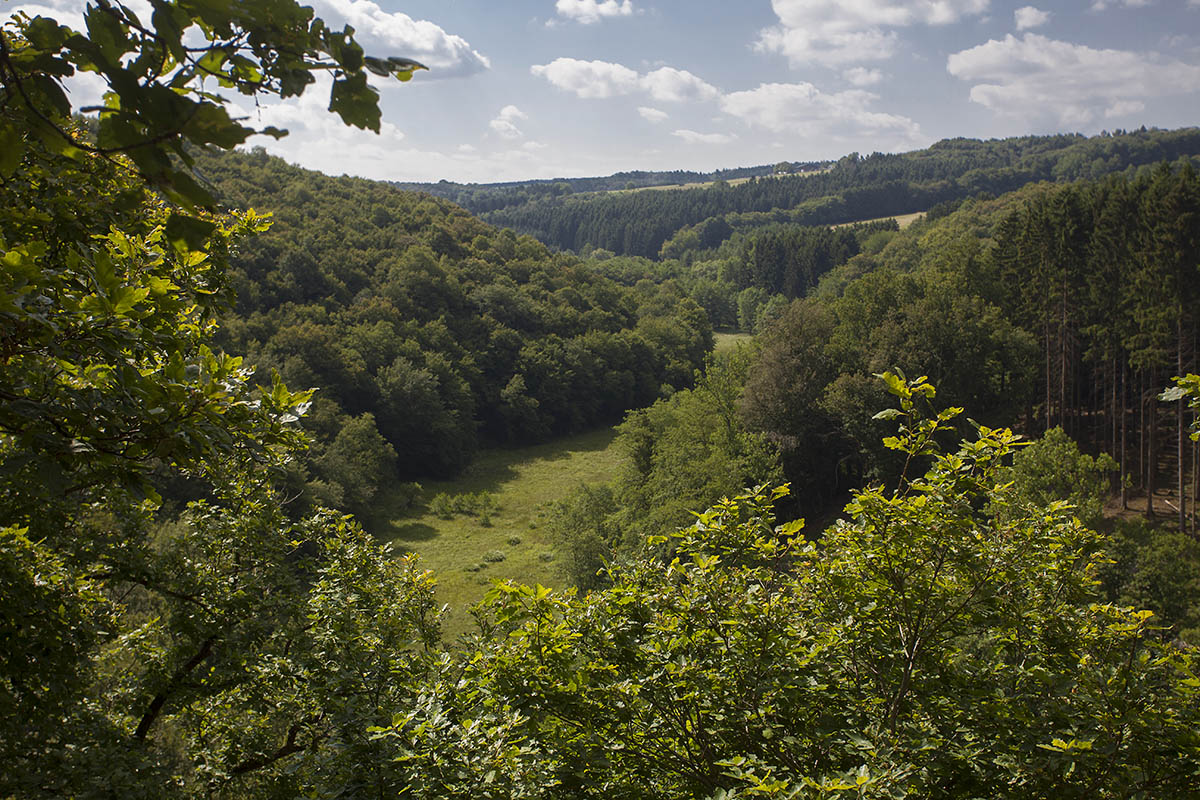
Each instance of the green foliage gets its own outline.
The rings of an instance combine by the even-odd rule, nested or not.
[[[343,488],[342,507],[351,512],[363,516],[368,514],[380,484],[396,480],[396,454],[393,448],[378,432],[372,414],[366,413],[347,422],[338,432],[335,438],[324,450],[317,465],[321,475]]]
[[[1170,402],[1187,402],[1189,407],[1194,413],[1200,410],[1200,375],[1191,373],[1184,376],[1177,376],[1173,380],[1176,385],[1165,390],[1161,395],[1159,399]],[[1191,428],[1191,438],[1195,441],[1200,441],[1200,420],[1194,418]]]
[[[1117,463],[1105,453],[1095,458],[1080,452],[1078,445],[1060,429],[1056,427],[1046,432],[1042,438],[1021,449],[1014,458],[1011,472],[1006,476],[1013,482],[1016,500],[1035,506],[1045,506],[1057,501],[1065,501],[1071,505],[1082,522],[1089,527],[1095,527],[1102,521],[1104,504],[1111,492],[1110,474],[1118,469]]]
[[[352,419],[370,412],[381,435],[395,452],[399,479],[448,478],[471,462],[481,444],[519,444],[594,428],[658,398],[661,385],[688,386],[711,345],[707,315],[676,288],[663,287],[644,294],[602,276],[591,264],[549,251],[534,240],[491,228],[443,200],[400,191],[384,182],[328,177],[290,166],[261,153],[198,155],[196,160],[226,204],[272,211],[272,230],[243,245],[234,256],[229,280],[237,290],[236,310],[223,318],[222,343],[231,350],[244,351],[264,370],[274,368],[291,384],[322,387],[306,424],[319,440],[300,480],[337,485],[337,477],[321,469],[322,448]]]
[[[554,506],[547,523],[559,546],[566,572],[575,585],[588,589],[603,583],[602,567],[640,549],[648,536],[660,535],[687,523],[696,508],[704,507],[763,479],[779,477],[778,450],[764,438],[748,431],[738,415],[738,402],[753,355],[748,347],[713,358],[693,389],[678,392],[648,408],[631,413],[619,428],[618,445],[630,455],[623,473],[608,486],[584,486]]]
[[[257,388],[240,360],[211,349],[212,317],[221,304],[223,256],[230,238],[257,224],[252,216],[218,232],[200,251],[166,244],[161,208],[134,205],[126,233],[115,227],[77,240],[43,236],[40,247],[22,243],[5,252],[21,271],[5,272],[6,359],[0,374],[0,390],[7,399],[0,421],[0,518],[3,522],[0,622],[13,657],[0,662],[6,769],[0,779],[0,794],[22,796],[182,795],[212,793],[288,794],[296,785],[344,787],[375,778],[352,767],[365,749],[363,698],[398,692],[420,668],[419,652],[436,636],[430,580],[410,561],[395,560],[339,515],[321,514],[294,521],[283,515],[284,498],[271,486],[303,439],[296,426],[310,393],[291,393],[281,381]],[[85,196],[103,181],[118,182],[103,162],[89,161],[93,173],[64,170],[58,176]],[[186,477],[198,499],[177,515],[158,498],[164,481]],[[6,218],[8,235],[20,235],[24,205]]]
[[[616,553],[631,546],[617,518],[619,510],[614,492],[610,487],[582,485],[568,497],[553,504],[549,511],[546,524],[558,547],[567,577],[571,584],[587,591],[603,584],[602,572]]]
[[[1112,561],[1100,573],[1103,590],[1111,602],[1154,610],[1158,621],[1165,627],[1164,634],[1169,639],[1177,638],[1194,646],[1200,643],[1200,547],[1194,537],[1181,532],[1153,526],[1142,520],[1131,521],[1119,520],[1114,527],[1108,553]]]
[[[793,175],[782,175],[732,186],[722,181],[707,187],[669,191],[588,194],[555,192],[526,185],[494,187],[425,185],[418,188],[447,194],[495,225],[509,227],[563,249],[605,248],[621,255],[688,259],[693,247],[713,248],[734,231],[745,232],[782,223],[794,226],[824,226],[914,213],[989,193],[994,196],[1042,181],[1096,180],[1132,167],[1200,155],[1200,141],[1195,127],[1175,131],[1143,130],[1087,138],[1080,135],[1028,136],[984,141],[960,138],[943,140],[926,149],[903,153],[847,156],[826,169]]]
[[[430,576],[377,546],[346,518],[326,512],[285,517],[286,496],[275,487],[306,440],[296,424],[309,407],[311,392],[291,392],[277,375],[261,375],[214,343],[216,318],[229,308],[228,255],[238,242],[267,226],[253,211],[231,218],[187,217],[171,211],[129,176],[138,174],[179,202],[203,204],[208,196],[189,176],[183,142],[232,146],[247,131],[226,117],[216,98],[197,89],[201,71],[256,93],[298,94],[314,69],[329,68],[349,80],[357,57],[350,34],[332,34],[291,0],[256,4],[155,3],[150,30],[120,3],[99,2],[86,9],[87,38],[44,18],[19,18],[0,32],[0,125],[4,149],[0,221],[0,630],[6,642],[0,665],[0,797],[294,796],[303,790],[332,796],[385,785],[371,762],[365,728],[382,704],[402,704],[437,633]],[[57,81],[77,68],[97,72],[112,88],[95,138],[74,127]],[[375,434],[332,447],[329,458],[359,458]]]
[[[78,159],[85,153],[104,155],[126,153],[145,181],[163,190],[172,200],[190,206],[213,206],[213,197],[193,178],[188,146],[234,148],[254,132],[283,137],[287,132],[272,128],[256,131],[237,122],[228,113],[228,100],[204,87],[205,80],[248,96],[274,95],[283,98],[299,95],[322,73],[333,77],[329,110],[338,113],[346,124],[379,131],[378,93],[367,83],[366,72],[408,80],[422,65],[409,59],[365,57],[351,30],[335,31],[294,0],[275,0],[239,5],[201,0],[174,3],[156,2],[148,21],[118,0],[107,0],[84,9],[85,32],[75,31],[48,17],[17,15],[0,34],[0,84],[3,88],[0,116],[6,172],[10,174],[34,141],[63,157]],[[95,142],[82,138],[63,122],[74,111],[61,81],[81,71],[96,74],[108,88],[102,107],[85,109],[100,114]],[[167,229],[168,238],[194,246],[213,230],[210,222],[177,215]]]
[[[442,519],[451,519],[454,514],[454,507],[451,499],[449,495],[445,493],[437,493],[430,502],[429,508],[430,512]]]
[[[1017,440],[1010,431],[984,428],[948,454],[933,445],[951,415],[920,416],[902,404],[894,415],[903,425],[892,446],[933,463],[894,492],[858,491],[841,521],[813,545],[797,535],[801,524],[776,525],[769,510],[778,493],[753,492],[722,501],[675,536],[675,557],[669,565],[640,558],[613,570],[611,587],[580,596],[501,582],[483,608],[495,635],[481,644],[466,678],[488,708],[520,708],[509,719],[553,757],[559,794],[581,797],[691,798],[696,797],[1127,797],[1139,792],[1183,797],[1200,789],[1196,772],[1197,681],[1189,654],[1157,644],[1150,614],[1096,602],[1095,579],[1101,541],[1059,504],[1038,510],[1018,505],[999,475]],[[904,401],[929,387],[899,380],[893,387]]]

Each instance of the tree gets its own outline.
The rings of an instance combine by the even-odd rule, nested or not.
[[[1015,455],[1009,476],[1014,483],[1014,495],[1016,500],[1035,506],[1046,506],[1057,501],[1069,502],[1085,526],[1096,527],[1103,519],[1103,506],[1110,494],[1110,482],[1107,475],[1118,469],[1117,463],[1106,454],[1094,458],[1080,452],[1077,444],[1066,435],[1060,427],[1049,429],[1040,439],[1023,448]]]
[[[353,790],[369,778],[366,731],[381,698],[409,685],[435,632],[431,584],[412,561],[395,561],[341,515],[320,512],[297,521],[283,515],[287,500],[272,484],[305,441],[297,426],[311,393],[291,391],[279,380],[260,388],[242,360],[214,348],[215,317],[228,305],[227,255],[240,239],[265,227],[253,212],[225,220],[179,215],[146,191],[147,183],[193,209],[211,200],[187,174],[187,144],[233,146],[250,132],[229,119],[219,98],[198,85],[204,75],[240,92],[297,95],[320,69],[335,73],[332,106],[349,121],[371,124],[372,94],[361,71],[370,67],[348,33],[335,34],[291,0],[237,5],[156,2],[150,28],[120,3],[100,2],[86,10],[87,37],[46,18],[19,18],[0,32],[0,259],[0,629],[7,643],[0,664],[0,796],[188,796],[238,793],[295,796],[297,782],[334,794]],[[77,69],[97,71],[111,89],[94,132],[72,122],[59,80]]]
[[[378,93],[367,82],[368,73],[408,80],[422,65],[409,59],[368,57],[354,40],[352,27],[336,32],[295,0],[270,0],[232,5],[208,0],[154,0],[152,18],[146,22],[119,0],[98,0],[83,11],[87,33],[77,32],[48,17],[18,17],[0,38],[0,152],[4,152],[0,172],[11,174],[34,140],[60,157],[79,158],[84,152],[109,157],[120,152],[130,158],[143,178],[183,206],[211,206],[214,198],[191,176],[188,146],[232,148],[257,131],[280,137],[287,132],[272,128],[256,131],[229,117],[226,98],[206,87],[205,82],[248,96],[296,97],[315,81],[314,72],[333,76],[329,108],[347,124],[379,132]],[[100,108],[74,109],[60,82],[79,71],[98,74],[110,90]],[[96,140],[89,141],[63,122],[73,110],[99,113]],[[189,232],[194,243],[200,234],[195,223],[176,222],[176,230]]]
[[[1000,472],[1019,439],[1008,430],[981,427],[954,452],[942,452],[936,441],[960,411],[924,409],[933,387],[887,375],[900,406],[882,415],[900,424],[888,443],[911,462],[907,480],[894,490],[857,491],[846,514],[815,543],[804,540],[801,522],[777,526],[769,508],[786,490],[754,491],[723,500],[674,536],[676,557],[668,564],[642,558],[612,570],[610,588],[580,596],[502,582],[488,596],[485,621],[496,634],[473,654],[464,680],[479,710],[519,709],[517,741],[538,741],[562,793],[577,797],[1002,797],[1120,798],[1144,792],[1183,797],[1200,790],[1195,771],[1196,684],[1191,655],[1155,641],[1151,614],[1096,602],[1094,571],[1103,560],[1100,537],[1080,525],[1063,503],[1041,508],[1016,506]]]

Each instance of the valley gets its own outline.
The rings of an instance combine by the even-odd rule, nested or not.
[[[905,106],[883,98],[902,76],[857,65],[829,35],[875,43],[879,62],[926,27],[972,40],[932,76],[997,120],[1012,106],[1061,104],[1100,62],[1130,74],[1073,96],[1060,121],[1153,118],[1197,69],[1156,53],[1093,49],[1029,32],[1074,26],[1066,8],[981,16],[985,7],[890,7],[866,23],[836,4],[766,4],[720,61],[745,80],[721,86],[659,60],[618,62],[478,52],[461,36],[376,3],[324,4],[330,24],[293,0],[20,5],[0,31],[0,780],[3,800],[402,798],[406,800],[594,800],[1200,797],[1200,128],[1183,127],[931,140]],[[564,140],[545,127],[552,116],[600,151],[629,139],[629,152],[784,153],[803,142],[813,160],[712,170],[666,169],[495,183],[406,183],[322,174],[269,153],[298,140],[349,165],[419,158],[422,171],[550,168]],[[668,12],[625,1],[562,3],[535,13],[441,5],[466,31],[537,32],[540,48],[635,24],[657,31]],[[882,138],[917,149],[830,156],[816,147]],[[423,129],[448,96],[456,132],[433,151]],[[1155,6],[1090,10],[1075,23],[1137,12],[1140,24],[1174,13]],[[838,66],[816,84],[778,77],[809,62]],[[584,101],[623,105],[626,117],[582,114]],[[415,57],[368,54],[380,42],[414,48]],[[446,82],[377,88],[441,70]],[[398,124],[396,96],[419,101]],[[1182,59],[1180,43],[1146,33]]]

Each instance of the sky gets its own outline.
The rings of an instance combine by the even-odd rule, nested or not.
[[[250,140],[291,162],[332,174],[401,181],[488,182],[605,175],[627,170],[712,170],[742,166],[835,159],[851,152],[899,152],[922,148],[946,137],[982,138],[1154,127],[1175,128],[1200,124],[1200,0],[1034,0],[1035,4],[994,0],[363,0],[305,0],[331,25],[351,25],[368,55],[411,57],[429,66],[407,83],[379,80],[383,127],[379,135],[347,128],[328,111],[328,84],[318,85],[299,99],[240,108],[249,125],[287,127],[290,136]],[[67,25],[82,11],[83,0],[39,0],[39,4],[6,1],[8,8],[56,16]],[[71,87],[80,101],[96,88],[84,79]],[[135,10],[145,0],[126,0]]]

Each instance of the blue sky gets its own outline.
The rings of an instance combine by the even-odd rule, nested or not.
[[[413,56],[432,67],[407,84],[381,85],[385,125],[381,136],[345,129],[324,110],[328,95],[317,91],[289,104],[246,110],[253,121],[287,127],[289,138],[254,142],[294,162],[326,172],[395,180],[478,182],[608,174],[622,170],[711,169],[777,162],[836,158],[849,152],[904,151],[954,136],[985,138],[1064,131],[1093,132],[1146,125],[1170,128],[1200,124],[1200,0],[1111,0],[1015,3],[987,0],[742,0],[738,2],[699,0],[308,0],[328,22],[353,25],[369,54]],[[60,18],[83,7],[81,0],[41,0],[41,8],[54,7]],[[38,10],[34,3],[9,3],[12,9]]]

